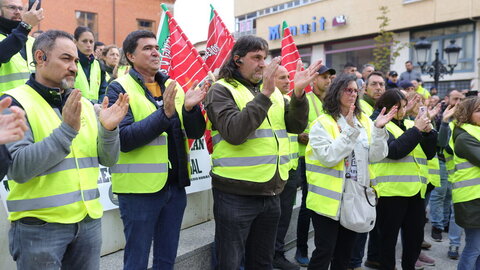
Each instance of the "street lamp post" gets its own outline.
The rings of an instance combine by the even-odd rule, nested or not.
[[[426,37],[421,37],[419,41],[414,45],[417,57],[417,62],[421,68],[422,73],[427,74],[434,78],[434,86],[438,91],[438,83],[440,78],[447,74],[451,75],[458,63],[459,54],[462,48],[455,44],[455,40],[451,40],[449,45],[444,50],[447,55],[447,65],[449,69],[440,61],[439,57],[439,53],[438,48],[435,53],[435,58],[431,65],[427,65],[427,59],[430,52],[431,47],[431,43],[424,38]]]

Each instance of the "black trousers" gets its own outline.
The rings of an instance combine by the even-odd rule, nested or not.
[[[280,195],[281,216],[278,225],[276,238],[275,245],[275,253],[281,254],[285,253],[284,252],[285,237],[288,230],[291,219],[293,207],[295,201],[297,189],[297,179],[298,179],[296,170],[289,170],[289,177],[283,191]]]
[[[298,217],[297,226],[297,251],[304,257],[308,257],[308,235],[310,227],[310,223],[312,212],[311,210],[306,208],[306,199],[308,191],[308,186],[306,178],[305,158],[300,156],[297,170],[299,179],[297,180],[299,181],[298,185],[302,187],[302,199]]]
[[[215,233],[216,255],[218,262],[216,266],[217,270],[239,270],[243,259],[245,259],[244,265],[246,270],[267,270],[272,269],[272,263],[274,255],[274,249],[277,225],[280,217],[280,203],[279,196],[244,196],[233,194],[223,192],[217,189],[213,188],[214,205],[213,209],[215,220]]]
[[[424,237],[425,209],[424,199],[421,198],[420,194],[410,197],[401,197],[397,196],[391,197],[380,197],[377,207],[377,223],[380,235],[380,257],[381,269],[386,270],[391,270],[395,269],[395,249],[400,229],[402,230],[402,270],[411,270],[415,269],[415,263],[419,256],[421,249],[421,245]]]
[[[319,215],[312,211],[311,213],[315,234],[314,240],[315,244],[315,249],[313,252],[308,269],[313,270],[344,270],[348,268],[351,255],[354,244],[357,234],[356,232],[349,230],[340,225],[340,222],[324,216]]]

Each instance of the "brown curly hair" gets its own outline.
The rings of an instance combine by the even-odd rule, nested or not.
[[[469,97],[457,104],[457,107],[454,114],[454,117],[457,121],[455,126],[459,126],[463,124],[474,124],[472,121],[472,115],[480,106],[480,97],[474,96],[473,97]]]

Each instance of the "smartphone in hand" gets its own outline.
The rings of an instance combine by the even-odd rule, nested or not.
[[[38,1],[38,4],[36,10],[39,10],[41,7],[41,0],[29,0],[29,3],[28,10],[32,10],[31,9],[36,1]]]

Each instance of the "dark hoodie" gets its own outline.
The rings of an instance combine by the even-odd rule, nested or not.
[[[25,45],[28,38],[29,31],[20,25],[18,24],[21,22],[7,19],[3,17],[0,17],[0,34],[7,37],[0,42],[0,65],[9,62],[12,57],[19,52],[26,61],[26,54]]]
[[[455,127],[453,131],[454,150],[456,155],[459,157],[467,160],[475,166],[480,167],[480,141],[479,141],[463,129]],[[458,203],[454,203],[455,221],[458,225],[464,228],[475,229],[480,229],[480,198],[469,201]]]

